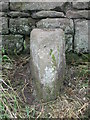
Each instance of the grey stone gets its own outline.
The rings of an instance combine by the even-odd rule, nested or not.
[[[0,2],[10,2],[10,0],[0,0]]]
[[[69,18],[79,18],[77,19],[81,18],[90,19],[90,16],[88,14],[90,11],[90,10],[81,10],[75,11],[69,10],[68,12],[67,10],[66,16]]]
[[[31,73],[33,77],[34,84],[36,89],[36,92],[38,99],[43,99],[45,101],[53,100],[54,99],[59,95],[60,89],[62,87],[62,83],[65,70],[65,40],[64,33],[62,29],[33,29],[31,33],[30,42],[30,51],[31,59],[30,63]]]
[[[51,17],[49,18],[58,17],[65,17],[63,12],[50,11],[38,11],[40,12],[33,13],[32,16],[34,18],[44,18]]]
[[[36,24],[38,28],[60,28],[64,30],[66,32],[64,33],[68,33],[72,34],[73,32],[73,20],[65,18],[53,18],[55,19],[51,18],[46,18],[48,19],[43,19],[38,22],[36,23],[38,24]]]
[[[62,12],[63,10],[65,14],[66,12],[67,11],[72,9],[72,3],[68,1],[69,2],[65,2],[65,3],[62,7]]]
[[[34,23],[34,21],[30,18],[18,18],[16,19],[10,19],[10,29],[11,33],[13,33],[18,34],[16,33],[22,34],[29,35],[31,30]]]
[[[33,10],[49,10],[57,8],[55,7],[61,8],[64,4],[64,2],[18,2],[14,3],[16,2],[11,2],[10,4],[10,8],[11,10],[20,11]]]
[[[0,2],[0,13],[2,11],[3,12],[7,12],[9,8],[8,3],[9,2]]]
[[[19,35],[2,35],[2,47],[4,47],[4,48],[6,52],[6,53],[11,54],[15,54],[20,53],[23,49],[23,36]]]
[[[0,17],[7,17],[7,13],[5,12],[0,12]]]
[[[9,12],[8,15],[11,17],[30,17],[30,14],[28,13],[15,11],[11,11],[13,12]]]
[[[66,41],[65,46],[65,50],[69,52],[73,50],[73,36],[69,34],[65,34],[65,43]]]
[[[77,19],[79,20],[75,20],[75,32],[76,30],[75,34],[75,38],[74,43],[76,53],[77,52],[83,52],[84,53],[89,51],[88,48],[88,40],[89,42],[88,37],[88,20],[81,20]]]
[[[0,55],[2,55],[2,38],[0,34]]]
[[[88,44],[89,54],[90,52],[90,20],[88,20]]]
[[[0,24],[1,22],[0,27],[0,34],[8,34],[9,33],[8,28],[8,18],[2,17],[0,17]]]
[[[86,9],[90,8],[89,5],[90,3],[88,2],[73,2],[73,8],[80,9]]]

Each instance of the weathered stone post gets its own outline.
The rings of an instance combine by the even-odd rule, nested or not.
[[[33,29],[31,33],[30,40],[30,49],[31,61],[30,59],[31,72],[32,74],[35,87],[37,96],[39,99],[43,99],[45,101],[53,100],[54,99],[59,95],[60,89],[62,85],[63,78],[65,70],[65,44],[64,33],[62,29]]]

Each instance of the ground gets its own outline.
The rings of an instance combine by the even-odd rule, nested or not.
[[[15,55],[14,57],[10,56],[3,56],[3,66],[2,68],[3,72],[2,89],[3,93],[2,96],[2,100],[0,102],[0,106],[2,109],[2,115],[0,115],[0,118],[12,118],[10,117],[19,118],[80,118],[89,119],[90,115],[89,111],[90,107],[89,102],[90,97],[89,93],[90,89],[89,87],[90,81],[89,82],[90,74],[90,70],[89,65],[90,61],[88,55],[86,54],[81,54],[77,55],[72,53],[70,54],[66,54],[66,59],[67,63],[66,72],[65,78],[63,83],[63,87],[61,91],[60,96],[58,96],[56,100],[45,103],[36,99],[35,91],[34,88],[33,84],[33,80],[30,73],[30,65],[29,60],[30,62],[30,58],[29,54],[25,55]]]

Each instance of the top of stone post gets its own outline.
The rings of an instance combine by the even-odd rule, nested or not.
[[[8,0],[11,2],[89,2],[89,0]]]

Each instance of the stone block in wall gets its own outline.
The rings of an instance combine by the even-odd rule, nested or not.
[[[89,14],[90,10],[69,10],[69,12],[68,10],[66,14],[67,18],[73,18],[80,19],[85,18],[86,19],[90,19],[90,18]]]
[[[0,24],[1,22],[0,27],[0,34],[8,34],[9,33],[8,28],[8,18],[2,17],[0,17]]]
[[[75,19],[75,36],[74,43],[75,51],[77,52],[81,52],[85,53],[89,51],[89,49],[88,44],[89,40],[88,37],[89,39],[88,35],[89,31],[88,33],[89,28],[88,30],[89,26],[88,28],[88,20],[80,19],[82,20],[77,19],[76,21]]]
[[[28,13],[15,11],[11,11],[13,12],[9,12],[8,15],[8,16],[13,18],[14,17],[20,17],[18,18],[23,17],[30,17],[30,14]]]
[[[72,2],[73,4],[73,8],[78,9],[86,9],[90,8],[90,2]]]
[[[3,12],[7,12],[9,8],[9,3],[7,2],[0,2],[0,13],[2,11]]]
[[[5,12],[0,12],[0,17],[7,17],[7,13]]]
[[[29,35],[31,30],[34,25],[34,20],[33,20],[30,18],[19,18],[15,19],[10,19],[10,25],[9,23],[10,28],[10,32],[13,34],[20,34]]]
[[[15,54],[20,53],[23,49],[23,36],[19,35],[2,35],[2,47],[4,47],[4,48],[6,52],[6,53],[11,54]]]
[[[64,4],[64,2],[11,2],[10,4],[10,8],[11,10],[20,11],[34,10],[49,10],[57,8],[60,10],[60,9]]]
[[[65,33],[69,34],[73,34],[74,30],[73,32],[73,20],[65,18],[45,18],[47,19],[43,19],[36,23],[36,26],[39,28],[60,28],[64,30],[65,32]]]
[[[43,99],[45,101],[55,100],[59,94],[60,90],[62,87],[63,79],[65,72],[65,42],[64,31],[61,29],[33,29],[31,33],[30,40],[30,53],[31,57],[30,62],[31,73],[33,78],[33,81],[35,86],[36,92],[38,99]]]
[[[36,12],[32,14],[32,18],[44,18],[51,17],[49,18],[60,17],[65,17],[64,13],[62,12],[50,11],[38,11],[40,12]]]

